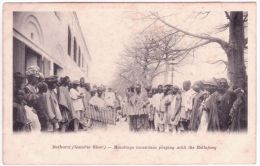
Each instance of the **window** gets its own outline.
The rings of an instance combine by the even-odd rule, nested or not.
[[[78,59],[78,66],[81,67],[81,50],[79,46]]]
[[[68,28],[68,54],[70,57],[71,53],[71,31],[69,26]]]
[[[77,62],[77,43],[75,37],[74,38],[74,61]]]

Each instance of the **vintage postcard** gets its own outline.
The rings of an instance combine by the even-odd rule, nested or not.
[[[256,3],[5,3],[3,7],[3,105],[3,159],[5,164],[254,164],[256,160]]]

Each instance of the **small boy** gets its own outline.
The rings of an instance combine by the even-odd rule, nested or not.
[[[46,110],[45,103],[46,105],[45,98],[48,87],[48,85],[44,82],[40,82],[38,85],[38,91],[39,89],[38,95],[39,97],[37,99],[37,104],[36,104],[38,109],[37,110],[37,114],[39,121],[41,125],[41,129],[42,133],[44,131],[48,131],[50,127],[49,128],[50,124],[50,121]]]
[[[25,92],[22,90],[18,90],[15,95],[13,106],[13,131],[16,132],[29,132],[31,130],[30,127],[30,122],[27,118],[26,114],[25,107],[24,108],[26,102],[25,101]]]

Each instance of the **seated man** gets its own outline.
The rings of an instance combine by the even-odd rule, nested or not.
[[[105,92],[104,97],[104,99],[106,103],[107,106],[114,108],[115,107],[116,99],[115,93],[113,92],[111,88],[107,88],[109,89]]]
[[[97,90],[96,96],[95,94],[89,101],[89,104],[95,107],[95,109],[99,109],[106,108],[106,104],[104,100],[103,101],[102,96],[103,92],[101,88],[99,87]]]

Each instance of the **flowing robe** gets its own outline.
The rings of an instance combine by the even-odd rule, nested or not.
[[[24,88],[25,96],[26,106],[25,104],[26,115],[28,119],[31,123],[30,123],[32,131],[40,131],[41,129],[41,127],[37,113],[37,111],[39,108],[37,106],[37,102],[39,97],[37,93],[38,93],[38,89],[37,87],[30,84],[27,84]]]
[[[134,131],[147,130],[149,126],[148,114],[149,112],[147,107],[148,103],[148,98],[147,94],[143,89],[140,94],[135,93],[130,97],[129,102],[129,109],[128,113],[130,121],[129,122],[129,126],[131,131]]]
[[[208,130],[211,131],[227,131],[228,127],[229,129],[230,121],[230,111],[236,98],[236,96],[233,92],[229,91],[227,91],[223,94],[222,94],[218,92],[213,93],[207,101],[205,105],[209,112],[209,119]]]
[[[160,106],[161,101],[163,97],[163,93],[157,93],[153,95],[152,100],[152,104],[155,111],[154,120],[155,129],[158,129],[158,127],[160,120],[159,116]]]
[[[168,122],[170,125],[177,126],[179,122],[180,118],[181,101],[181,97],[180,94],[175,94],[177,95],[173,95],[172,97],[170,106],[168,110]]]
[[[197,94],[194,98],[192,109],[190,122],[189,127],[190,130],[193,131],[197,131],[199,127],[202,113],[201,109],[201,105],[204,99],[205,99],[204,95],[205,97],[205,92],[201,92]]]
[[[184,92],[182,92],[182,95],[181,99],[182,97],[181,108],[180,117],[182,121],[186,121],[190,120],[191,116],[191,112],[193,103],[193,99],[197,93],[198,92],[196,92],[192,89],[189,90]]]
[[[46,93],[45,98],[43,102],[45,103],[45,108],[47,112],[47,114],[50,120],[51,120],[55,118],[58,122],[62,121],[62,117],[61,112],[60,110],[58,101],[57,96],[54,90],[52,90],[48,89]]]
[[[72,102],[72,100],[69,93],[68,87],[64,86],[60,86],[58,90],[58,99],[60,107],[62,118],[62,122],[69,122],[75,118],[76,116],[75,117],[75,112]]]

